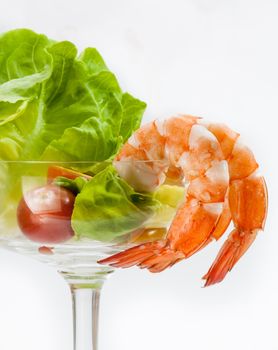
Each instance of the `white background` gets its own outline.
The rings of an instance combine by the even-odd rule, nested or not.
[[[253,246],[223,283],[214,287],[202,289],[201,277],[207,270],[223,241],[213,244],[197,255],[158,275],[135,269],[119,271],[112,276],[103,289],[100,328],[100,350],[204,349],[209,350],[278,350],[278,253],[278,200],[277,130],[278,104],[278,20],[278,2],[274,0],[156,0],[102,0],[76,1],[0,0],[0,32],[17,27],[29,27],[57,39],[71,39],[81,48],[93,45],[100,50],[110,67],[117,75],[123,88],[149,103],[144,121],[157,117],[162,118],[177,113],[184,112],[203,116],[210,120],[225,122],[241,133],[256,155],[268,183],[270,200],[266,231],[260,235]],[[70,294],[64,281],[50,268],[28,259],[0,250],[0,350],[71,350],[71,323]]]

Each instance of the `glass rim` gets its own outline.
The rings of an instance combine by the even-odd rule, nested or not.
[[[0,158],[0,164],[51,164],[55,165],[78,164],[82,165],[83,164],[88,164],[95,165],[104,163],[111,164],[120,162],[121,163],[153,163],[168,164],[168,160],[160,160],[156,159],[152,160],[141,160],[133,159],[111,160],[95,161],[85,160],[78,160],[74,161],[74,160],[70,161],[54,160],[1,160]]]

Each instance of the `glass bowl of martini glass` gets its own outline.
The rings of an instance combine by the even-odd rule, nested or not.
[[[98,311],[100,291],[107,276],[113,272],[113,267],[98,264],[99,260],[139,243],[160,239],[165,236],[167,228],[184,196],[184,188],[173,184],[163,184],[154,194],[139,193],[120,178],[112,164],[101,162],[101,169],[97,162],[55,162],[33,161],[0,161],[0,233],[0,247],[34,258],[55,268],[68,283],[72,293],[74,332],[74,350],[97,350]]]

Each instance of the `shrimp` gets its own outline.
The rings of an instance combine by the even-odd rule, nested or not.
[[[221,282],[251,245],[255,239],[259,231],[264,229],[267,212],[267,189],[264,179],[258,172],[258,165],[251,150],[241,142],[240,135],[223,124],[205,122],[202,118],[185,115],[172,117],[164,121],[154,121],[143,126],[134,133],[123,147],[115,159],[114,164],[120,176],[130,183],[138,191],[153,191],[164,182],[169,173],[178,179],[183,178],[183,182],[188,185],[185,201],[179,208],[169,227],[165,239],[144,243],[133,247],[100,261],[101,264],[108,264],[115,267],[130,267],[135,265],[153,272],[159,272],[194,254],[214,240],[218,240],[225,233],[232,220],[234,227],[210,268],[203,278],[206,286]]]

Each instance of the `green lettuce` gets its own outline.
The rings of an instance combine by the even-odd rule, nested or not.
[[[5,223],[12,215],[16,224],[15,212],[20,196],[22,176],[27,174],[31,176],[46,176],[46,167],[24,165],[19,162],[25,160],[37,161],[96,162],[89,166],[80,164],[79,170],[95,174],[103,171],[109,165],[121,146],[140,124],[146,104],[127,93],[122,91],[114,74],[109,70],[99,52],[94,48],[86,48],[79,56],[76,46],[68,41],[58,42],[27,29],[18,29],[0,35],[0,183],[1,196],[0,211],[0,222]],[[136,209],[136,220],[142,221],[145,211],[140,209]],[[128,203],[127,188],[122,184],[124,189],[122,201]],[[89,184],[84,187],[84,197],[90,188]],[[130,207],[133,211],[137,206],[130,200]],[[1,163],[1,161],[20,161],[17,163]],[[79,191],[81,183],[77,183],[75,190]],[[79,200],[82,207],[83,190]],[[7,202],[11,208],[7,215]],[[136,226],[130,223],[130,218],[127,227]],[[79,233],[81,229],[75,221]],[[120,232],[126,231],[122,228]]]
[[[54,181],[54,183],[55,185],[63,187],[69,190],[74,194],[76,195],[81,192],[84,186],[88,181],[88,180],[83,177],[78,177],[74,179],[70,179],[62,176],[58,176]]]
[[[150,194],[142,194],[137,192],[122,179],[117,174],[115,170],[112,166],[108,166],[89,181],[82,184],[82,188],[79,188],[80,192],[76,198],[72,218],[72,226],[77,237],[86,237],[97,240],[104,241],[110,241],[140,227],[148,219],[152,216],[156,209],[161,204]]]
[[[135,192],[124,180],[119,178],[112,167],[108,167],[89,182],[86,178],[81,177],[74,179],[69,179],[65,177],[57,177],[54,184],[66,188],[78,196],[75,206],[72,222],[73,227],[78,238],[84,236],[100,240],[104,240],[108,241],[114,239],[140,227],[151,228],[156,228],[167,227],[170,223],[175,215],[179,207],[185,201],[186,188],[172,185],[163,185],[154,192],[147,195]]]
[[[101,162],[113,158],[121,145],[140,124],[146,104],[122,91],[115,76],[107,67],[104,61],[96,49],[87,47],[78,57],[76,46],[69,41],[57,42],[49,39],[45,36],[26,29],[20,29],[6,33],[0,37],[0,159],[5,160],[94,161]]]

